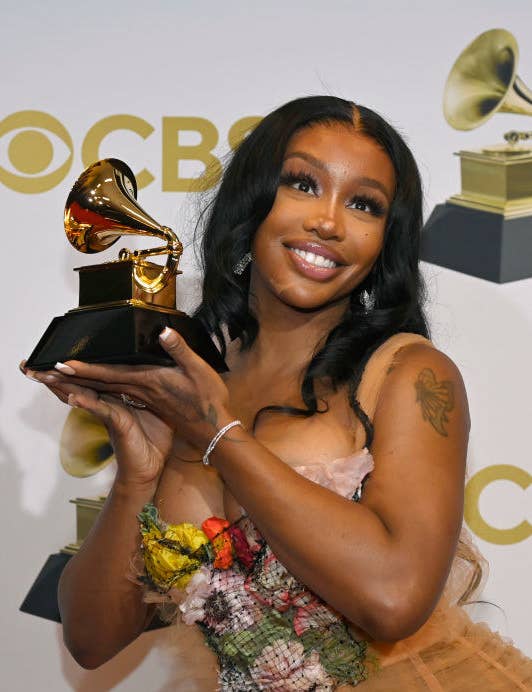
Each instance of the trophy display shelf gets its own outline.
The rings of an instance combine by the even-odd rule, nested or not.
[[[96,498],[78,498],[70,500],[76,507],[76,541],[67,545],[57,553],[52,554],[48,557],[20,607],[20,611],[32,615],[56,622],[61,623],[61,619],[57,596],[58,583],[62,572],[69,560],[77,553],[101,510],[105,501],[105,496],[100,496]],[[163,628],[168,625],[155,615],[145,631]]]
[[[199,321],[174,308],[176,288],[175,281],[169,281],[164,288],[154,293],[144,290],[135,278],[135,272],[140,263],[132,258],[76,268],[79,274],[79,305],[62,316],[54,318],[27,361],[28,367],[37,370],[53,369],[56,362],[72,359],[95,363],[172,365],[173,361],[159,344],[158,336],[166,326],[177,330],[192,349],[220,373],[226,371],[227,367],[219,352]],[[142,260],[142,273],[149,278],[157,276],[162,269],[159,265]]]
[[[76,541],[67,545],[57,553],[49,556],[31,588],[20,607],[20,611],[57,622],[61,622],[57,598],[57,589],[61,573],[72,556],[78,551],[96,519],[105,501],[105,495],[95,498],[77,498],[69,501],[76,506]]]
[[[497,283],[504,283],[532,277],[532,150],[528,147],[518,147],[506,145],[495,146],[479,150],[458,152],[461,163],[461,193],[451,196],[446,203],[436,206],[423,229],[421,243],[421,260]]]

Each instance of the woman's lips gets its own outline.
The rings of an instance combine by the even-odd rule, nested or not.
[[[325,281],[332,277],[337,275],[341,270],[343,266],[339,266],[331,268],[317,266],[308,262],[297,254],[294,250],[289,247],[286,248],[291,260],[298,271],[303,275],[318,281]]]
[[[335,251],[331,248],[318,243],[302,239],[295,239],[285,243],[284,242],[285,247],[296,249],[312,253],[333,261],[339,265],[345,264],[343,258]]]

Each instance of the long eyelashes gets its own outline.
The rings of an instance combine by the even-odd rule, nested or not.
[[[286,185],[284,186],[294,187],[298,184],[301,186],[300,189],[303,193],[309,191],[316,192],[318,188],[318,182],[308,173],[302,171],[298,173],[288,172],[282,173],[280,177],[280,185]]]
[[[311,192],[317,194],[319,190],[319,185],[316,179],[312,175],[305,171],[295,172],[288,171],[281,173],[279,184],[285,186],[293,188],[305,193]],[[387,212],[385,205],[378,198],[365,194],[357,194],[351,200],[347,206],[355,210],[365,212],[377,217],[385,216]]]
[[[353,199],[349,207],[363,211],[368,210],[371,214],[377,217],[383,217],[386,213],[386,209],[380,201],[370,196],[364,195],[356,195]]]

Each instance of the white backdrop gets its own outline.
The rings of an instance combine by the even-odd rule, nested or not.
[[[500,114],[478,131],[458,134],[445,123],[440,105],[446,74],[460,51],[480,32],[497,26],[513,32],[521,46],[520,75],[532,83],[532,4],[527,0],[502,3],[493,0],[455,1],[399,0],[364,3],[344,0],[252,3],[230,0],[127,2],[1,2],[0,54],[3,72],[0,118],[0,205],[5,255],[1,272],[4,282],[0,452],[2,487],[2,680],[8,690],[27,690],[35,686],[55,690],[162,690],[170,677],[169,663],[151,644],[165,634],[146,634],[116,659],[93,673],[81,670],[63,649],[59,625],[18,612],[18,608],[46,557],[74,538],[74,510],[67,499],[106,492],[109,473],[85,481],[66,477],[58,463],[58,439],[67,413],[64,407],[18,373],[17,364],[31,350],[51,318],[76,305],[78,288],[72,267],[89,262],[68,246],[62,230],[62,208],[73,180],[82,169],[82,145],[93,125],[112,115],[128,115],[122,125],[143,124],[144,135],[125,130],[112,132],[103,139],[99,154],[126,159],[135,172],[148,168],[154,180],[138,194],[141,204],[160,221],[174,227],[187,240],[193,207],[184,193],[168,191],[170,173],[163,179],[163,119],[179,117],[205,118],[215,125],[221,137],[215,153],[227,152],[227,134],[232,124],[244,116],[262,115],[295,96],[329,92],[376,108],[405,134],[419,162],[426,190],[426,212],[459,190],[459,165],[453,151],[497,142],[508,129],[532,129],[530,118]],[[478,544],[491,563],[491,576],[484,596],[501,607],[489,613],[490,623],[532,656],[530,591],[531,557],[530,488],[532,466],[529,449],[532,327],[532,279],[499,285],[425,264],[430,293],[429,311],[435,342],[455,360],[462,371],[470,397],[472,428],[469,467],[471,476],[488,467],[503,479],[488,484],[478,500],[480,515],[491,528],[510,529],[501,545],[495,532],[476,524]],[[34,139],[35,159],[28,158],[29,138],[12,141],[29,124],[13,114],[28,110],[46,112],[59,122],[47,136],[53,149],[37,135]],[[70,136],[74,159],[62,178],[47,190],[33,194],[27,189],[68,161]],[[181,306],[194,304],[195,275],[192,268],[180,282]],[[181,176],[201,174],[201,164],[184,161],[178,166]],[[196,144],[198,134],[182,133],[180,144]],[[190,245],[184,255],[184,268],[194,265]],[[16,191],[10,174],[25,177]],[[31,115],[28,121],[34,130],[41,116]],[[44,170],[27,170],[39,158]],[[115,258],[113,250],[91,261]],[[169,132],[174,121],[164,120]],[[12,121],[19,126],[7,132]]]

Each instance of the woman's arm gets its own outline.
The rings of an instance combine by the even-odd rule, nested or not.
[[[140,545],[137,515],[146,502],[152,501],[156,486],[137,486],[115,482],[95,524],[79,552],[67,564],[60,578],[58,597],[65,644],[76,661],[83,667],[93,669],[106,662],[133,640],[143,631],[153,612],[142,600],[142,588],[127,578],[131,562]]]
[[[301,477],[242,429],[234,427],[220,442],[210,458],[236,498],[246,509],[278,557],[292,573],[330,604],[376,639],[393,640],[405,637],[417,629],[430,614],[442,590],[456,545],[462,518],[464,473],[469,421],[465,391],[459,372],[448,358],[428,345],[413,345],[402,350],[395,367],[385,379],[374,419],[375,437],[372,447],[376,467],[365,487],[362,501],[356,505]]]
[[[96,668],[110,659],[142,633],[153,615],[154,609],[142,602],[143,588],[132,581],[132,560],[138,553],[140,545],[138,514],[146,503],[153,501],[159,506],[165,519],[175,521],[191,521],[199,524],[207,517],[222,512],[221,487],[216,473],[206,474],[199,464],[192,464],[171,459],[166,464],[159,481],[145,485],[115,481],[100,515],[78,554],[71,559],[63,571],[59,586],[59,601],[65,644],[77,662],[85,668]]]

